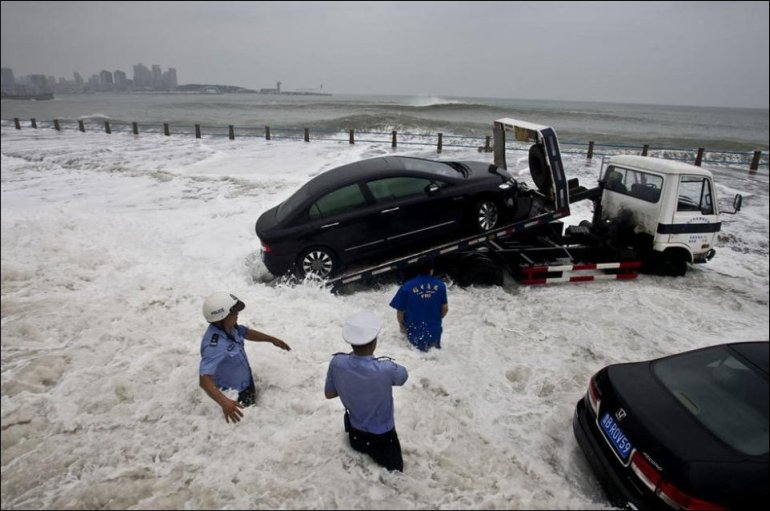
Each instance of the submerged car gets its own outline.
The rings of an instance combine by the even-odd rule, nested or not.
[[[429,244],[493,229],[508,220],[523,218],[529,214],[529,202],[518,196],[519,186],[507,171],[489,163],[442,161],[400,156],[386,156],[355,162],[325,172],[313,178],[280,204],[263,213],[256,222],[255,229],[261,243],[262,260],[269,271],[277,276],[293,270],[301,276],[311,273],[322,278],[332,276],[353,262],[380,260],[398,251],[423,247]]]
[[[586,394],[577,404],[573,420],[574,434],[589,463],[614,505],[639,509],[732,509],[767,508],[768,497],[768,342],[725,343],[644,362],[615,364],[603,368],[591,378]]]

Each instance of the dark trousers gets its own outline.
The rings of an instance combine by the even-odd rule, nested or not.
[[[249,387],[240,392],[238,397],[238,401],[245,407],[247,407],[256,404],[256,390],[253,380]]]
[[[357,451],[367,454],[374,459],[375,462],[389,470],[403,471],[403,462],[400,443],[395,428],[383,434],[375,434],[363,431],[353,428],[350,424],[348,413],[346,412],[344,417],[345,425],[345,429],[348,433],[351,446]]]

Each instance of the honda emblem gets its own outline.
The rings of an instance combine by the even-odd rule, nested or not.
[[[618,421],[622,421],[627,415],[627,414],[625,410],[621,408],[620,408],[616,411],[615,416]]]

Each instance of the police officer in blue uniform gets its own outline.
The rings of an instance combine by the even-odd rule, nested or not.
[[[266,334],[237,324],[238,313],[245,308],[245,304],[232,294],[225,292],[216,292],[205,299],[203,306],[203,315],[210,324],[201,341],[201,359],[199,371],[199,385],[222,409],[227,422],[239,422],[243,415],[241,408],[254,404],[256,399],[256,391],[251,370],[244,347],[244,339],[259,342],[270,342],[275,346],[287,351],[291,349],[284,341]],[[229,399],[222,390],[233,389],[239,392],[238,401]]]
[[[344,423],[351,445],[355,450],[368,454],[379,464],[390,470],[403,471],[403,462],[400,443],[395,429],[392,387],[404,385],[408,377],[407,369],[386,357],[375,358],[373,354],[377,344],[377,337],[382,325],[381,319],[371,312],[363,311],[348,318],[343,327],[342,336],[354,349],[351,353],[336,353],[330,361],[325,382],[325,395],[328,400],[339,396],[345,408]]]
[[[403,284],[392,299],[389,305],[397,310],[397,319],[402,332],[406,334],[410,343],[422,351],[427,351],[431,347],[441,348],[442,321],[448,312],[448,306],[446,286],[443,281],[433,275],[434,268],[432,259],[427,259],[419,263],[417,267],[417,276]]]

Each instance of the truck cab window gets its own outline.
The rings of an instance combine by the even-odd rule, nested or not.
[[[680,181],[678,194],[677,211],[688,211],[697,212],[703,214],[713,214],[714,210],[710,183],[705,179],[699,176],[681,176]]]

